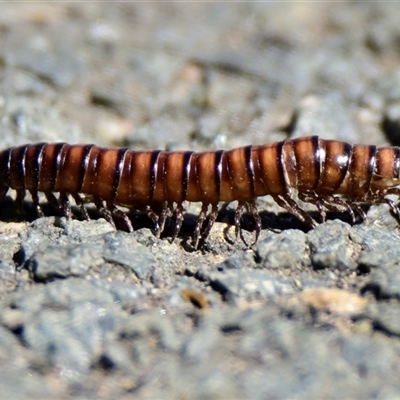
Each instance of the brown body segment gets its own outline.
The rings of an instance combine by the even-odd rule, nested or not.
[[[68,145],[64,143],[56,143],[52,144],[46,144],[43,148],[41,156],[41,161],[39,175],[39,180],[38,191],[44,192],[46,193],[54,191],[56,183],[56,179],[57,175],[60,157],[63,148]]]
[[[98,156],[102,149],[97,146],[93,146],[88,157],[86,170],[84,175],[83,182],[81,188],[81,192],[86,195],[95,196],[96,192],[96,186],[97,164]],[[57,182],[62,185],[61,179]]]
[[[266,186],[264,181],[262,169],[260,162],[260,147],[262,146],[252,146],[251,155],[253,169],[254,181],[254,193],[256,197],[262,196],[265,195],[266,189],[267,191]]]
[[[193,160],[190,164],[189,178],[188,182],[187,197],[188,201],[198,202],[199,201],[206,204],[214,204],[219,202],[219,195],[220,187],[219,183],[220,179],[220,165],[219,167],[221,153],[213,152],[205,152],[201,153],[194,153],[191,158]]]
[[[158,156],[157,161],[154,165],[146,164],[146,167],[149,171],[146,172],[142,166],[136,164],[136,169],[143,170],[142,173],[144,173],[148,181],[150,184],[152,171],[154,171],[155,181],[153,187],[147,186],[145,180],[144,182],[138,174],[134,174],[141,180],[135,180],[135,182],[138,182],[138,188],[142,187],[141,193],[141,197],[150,199],[149,193],[152,191],[151,202],[159,204],[166,200],[166,188],[165,184],[166,172],[166,164],[168,157],[168,152],[161,152]]]
[[[285,180],[287,183],[287,188],[297,188],[298,184],[298,177],[297,170],[298,172],[297,160],[295,155],[294,146],[294,140],[287,140],[283,142],[282,153],[282,161],[284,168],[284,172]]]
[[[25,178],[25,189],[33,191],[37,191],[39,184],[40,167],[42,163],[42,153],[45,143],[39,143],[28,147],[25,153],[25,171],[26,169]]]
[[[13,148],[10,148],[10,149],[0,152],[0,186],[1,190],[0,195],[5,194],[4,190],[8,191],[8,188],[11,187],[10,180],[10,173],[11,153]]]
[[[351,193],[354,199],[363,198],[368,193],[375,165],[376,146],[356,145],[353,148],[352,155],[349,166],[348,177],[349,183],[348,192]]]
[[[322,150],[325,154],[324,161],[324,167],[321,172],[320,182],[316,189],[315,189],[317,193],[325,194],[344,193],[348,190],[348,183],[345,179],[349,166],[352,150],[352,146],[346,143],[337,141],[325,140],[321,142]]]
[[[89,153],[93,145],[65,145],[62,154],[63,152],[62,162],[60,159],[59,165],[54,167],[58,170],[55,187],[67,193],[76,193],[80,192],[82,188],[82,184],[85,172],[87,170],[88,158]]]
[[[190,158],[188,168],[188,178],[187,187],[186,200],[190,202],[195,201],[201,197],[201,191],[200,187],[198,183],[197,172],[198,159],[199,153],[193,153]]]
[[[116,204],[119,204],[125,206],[131,205],[134,206],[135,204],[133,198],[133,192],[132,187],[133,189],[132,172],[132,161],[134,154],[132,151],[128,151],[125,156],[124,162],[122,168],[120,179],[116,195],[114,200]]]
[[[100,199],[105,200],[113,200],[116,195],[119,183],[123,160],[127,149],[120,149],[115,148],[111,149],[101,149],[97,157],[96,170],[94,184],[94,195]]]
[[[220,194],[221,201],[229,201],[238,200],[239,202],[252,201],[255,196],[255,187],[253,161],[251,155],[251,146],[248,146],[235,149],[225,152],[225,157],[224,162],[227,168],[224,168],[224,172],[229,175],[230,189],[228,193],[222,190]],[[224,175],[222,181],[228,181]]]
[[[256,182],[258,181],[257,186],[259,186],[259,182],[263,183],[265,191],[262,195],[273,194],[271,195],[278,194],[277,195],[285,193],[288,191],[285,175],[283,155],[282,150],[285,142],[278,142],[261,146],[258,149],[258,163],[253,163],[253,165],[258,164],[257,173],[254,174]]]
[[[131,162],[130,172],[131,176],[130,189],[130,197],[133,202],[125,205],[135,204],[141,207],[152,202],[159,192],[155,192],[163,187],[161,178],[164,173],[162,164],[160,167],[160,161],[162,152],[156,152],[148,151],[138,152],[131,152],[130,162]],[[160,196],[162,196],[163,192],[162,189]]]
[[[168,153],[164,164],[165,172],[164,189],[167,198],[176,203],[182,203],[186,198],[187,193],[188,179],[190,164],[190,159],[192,152],[171,152],[173,153]]]
[[[26,171],[25,166],[25,154],[29,145],[24,146],[15,147],[11,150],[10,169],[10,187],[15,190],[25,190],[25,175]]]
[[[314,189],[319,184],[321,173],[321,164],[319,142],[318,137],[314,136],[313,137],[301,138],[293,140],[292,145],[296,166],[295,171],[297,184],[296,188],[300,191],[309,191]]]
[[[374,170],[371,182],[371,190],[373,191],[383,189],[388,186],[392,186],[399,182],[400,176],[400,147],[382,147],[377,149],[375,157],[376,158],[375,165],[375,170]]]

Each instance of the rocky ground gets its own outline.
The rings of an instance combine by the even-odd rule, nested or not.
[[[193,230],[198,205],[189,205],[181,236],[172,244],[167,235],[159,240],[150,232],[151,224],[140,212],[131,215],[137,229],[133,234],[116,231],[91,208],[92,221],[66,220],[49,206],[45,218],[35,219],[31,202],[27,202],[24,217],[18,214],[10,195],[0,204],[0,394],[6,399],[101,398],[250,398],[271,399],[370,398],[391,399],[400,397],[400,237],[396,222],[385,205],[370,207],[366,223],[351,225],[348,216],[328,214],[328,221],[311,231],[267,198],[259,200],[264,228],[258,243],[248,250],[240,240],[225,240],[223,231],[233,219],[234,203],[221,213],[206,245],[200,251],[191,251],[185,243]],[[400,144],[400,50],[399,5],[394,3],[329,2],[259,3],[9,3],[0,4],[0,148],[37,141],[87,142],[136,148],[211,150],[312,135],[356,143]],[[243,220],[247,241],[253,237],[251,217]],[[281,233],[269,232],[268,226],[281,229]]]

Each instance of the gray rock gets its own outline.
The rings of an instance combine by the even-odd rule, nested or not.
[[[400,264],[396,260],[393,264],[389,262],[381,266],[377,269],[373,270],[362,289],[363,292],[372,291],[376,295],[378,299],[386,299],[391,298],[400,299]]]
[[[0,234],[0,244],[1,242],[0,251],[0,258],[5,262],[10,262],[13,258],[15,253],[19,251],[21,244],[21,231],[23,232],[25,229],[25,227],[19,226],[18,227],[14,225],[14,230],[11,223],[6,225],[8,226],[3,226],[3,230]]]
[[[57,242],[61,244],[74,242],[79,243],[92,243],[97,244],[101,241],[100,238],[104,234],[115,231],[113,227],[108,222],[103,219],[86,221],[83,223],[77,220],[66,220],[65,218],[61,218],[59,227],[64,229],[63,234],[58,238]]]
[[[36,372],[31,372],[33,370],[8,368],[0,371],[0,390],[4,398],[20,400],[27,398],[49,400],[58,395],[62,396],[62,392],[48,384],[46,377]]]
[[[398,236],[393,232],[388,230],[383,227],[375,226],[368,226],[362,225],[360,226],[355,226],[350,233],[350,237],[352,241],[361,246],[361,251],[358,260],[359,266],[363,271],[368,272],[372,269],[384,267],[387,264],[395,265],[400,263],[400,247],[392,245],[398,241]]]
[[[376,329],[384,332],[389,335],[400,336],[400,306],[389,304],[381,303],[383,304],[372,305],[367,309],[365,315],[372,320],[372,323]]]
[[[310,248],[311,256],[311,261],[314,268],[318,269],[322,269],[326,268],[343,270],[350,269],[355,269],[357,265],[355,261],[355,249],[348,237],[352,228],[347,224],[338,220],[328,221],[314,229],[307,234],[307,243]]]
[[[144,297],[147,292],[145,288],[139,287],[128,283],[122,282],[106,282],[102,280],[93,280],[92,283],[94,286],[106,291],[112,295],[114,299],[115,304],[118,304],[122,309],[126,309],[130,311],[142,310],[145,306],[146,303],[143,297]]]
[[[365,382],[370,380],[372,384],[366,384],[367,393],[372,388],[377,387],[379,393],[384,388],[379,388],[378,386],[381,379],[387,379],[388,382],[391,382],[392,390],[395,388],[400,389],[398,382],[396,382],[396,372],[390,367],[397,364],[397,359],[399,355],[399,348],[390,346],[389,342],[385,340],[379,340],[363,335],[357,335],[350,338],[342,338],[335,343],[340,349],[340,353],[347,365],[353,369],[358,369],[359,373]]]
[[[80,382],[83,376],[89,369],[102,355],[104,343],[110,333],[114,332],[121,320],[125,318],[113,298],[105,289],[96,288],[92,283],[70,280],[51,283],[44,287],[37,289],[27,297],[21,296],[14,301],[14,307],[21,312],[20,321],[22,328],[22,338],[27,348],[39,355],[34,362],[37,367],[46,368],[52,367],[64,372],[64,379],[70,384],[75,381]],[[4,322],[7,321],[7,313],[3,314]]]
[[[70,276],[80,276],[86,273],[90,267],[103,264],[103,260],[99,251],[99,247],[77,244],[63,246],[54,244],[42,245],[40,250],[36,251],[30,258],[26,266],[33,274],[35,280],[42,281],[51,280],[57,278],[66,278]]]
[[[104,234],[104,247],[102,252],[102,256],[106,261],[119,264],[132,270],[139,279],[149,279],[155,267],[155,260],[151,253],[143,246],[136,242],[136,241],[130,234],[120,231]]]
[[[4,260],[0,260],[0,293],[3,294],[10,291],[14,290],[17,284],[17,276],[15,268],[15,264],[11,261],[6,259]]]
[[[239,271],[233,270],[229,270],[224,272],[212,272],[208,274],[207,279],[212,287],[223,295],[228,297],[250,299],[270,297],[276,295],[293,293],[294,289],[291,279],[283,276],[277,276],[273,273],[269,271],[255,270],[245,270]]]
[[[52,243],[46,236],[39,231],[35,230],[28,230],[26,234],[23,235],[22,239],[22,243],[20,251],[18,253],[18,260],[21,265],[28,260],[29,260],[32,255],[42,247],[44,248]]]
[[[309,264],[309,259],[307,256],[306,235],[302,232],[298,230],[289,230],[283,232],[278,235],[272,234],[267,238],[257,243],[255,246],[256,259],[264,268],[273,269],[283,269],[287,268],[292,269],[299,269],[302,267],[307,267]]]
[[[187,339],[182,346],[183,357],[187,358],[190,362],[197,363],[204,359],[208,358],[208,354],[213,353],[220,344],[220,332],[215,329],[199,329],[191,335]]]
[[[252,268],[256,266],[254,258],[254,255],[248,252],[243,252],[243,253],[230,257],[225,260],[219,264],[215,266],[218,271],[223,271],[233,269],[240,270]]]

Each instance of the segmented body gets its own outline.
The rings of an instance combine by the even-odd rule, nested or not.
[[[183,201],[202,202],[202,207],[194,233],[194,246],[198,244],[199,238],[207,236],[216,218],[220,202],[239,201],[235,216],[235,224],[238,229],[243,210],[246,205],[255,218],[257,238],[261,228],[261,222],[254,200],[260,196],[271,195],[276,202],[310,226],[315,226],[316,222],[296,202],[293,191],[302,200],[316,205],[323,216],[325,208],[338,211],[349,211],[354,219],[354,211],[364,216],[357,203],[371,203],[387,202],[398,216],[398,207],[385,196],[391,194],[399,195],[400,171],[400,147],[378,147],[370,145],[353,145],[343,142],[326,140],[313,136],[258,146],[247,146],[225,151],[190,152],[136,151],[125,148],[102,148],[94,145],[55,143],[51,144],[41,143],[14,147],[0,152],[0,198],[4,196],[10,188],[17,191],[17,200],[23,201],[26,191],[30,192],[39,214],[42,214],[38,199],[38,192],[43,192],[51,203],[60,206],[66,217],[71,214],[68,196],[72,196],[80,207],[85,217],[89,218],[81,195],[92,200],[106,219],[113,224],[113,218],[123,218],[129,230],[133,229],[130,220],[117,206],[123,206],[132,209],[145,209],[154,221],[157,234],[163,230],[165,218],[173,212],[176,218],[175,237],[180,230],[183,218]],[[58,192],[59,199],[53,195]]]

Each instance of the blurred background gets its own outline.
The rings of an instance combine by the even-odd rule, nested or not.
[[[204,3],[198,2],[123,3],[69,2],[21,3],[7,2],[0,5],[0,101],[2,146],[29,141],[46,141],[93,142],[104,145],[127,145],[140,148],[183,148],[204,149],[223,148],[252,143],[256,144],[288,137],[316,134],[348,141],[378,144],[390,140],[398,143],[400,38],[398,27],[398,7],[397,3],[367,2]]]

